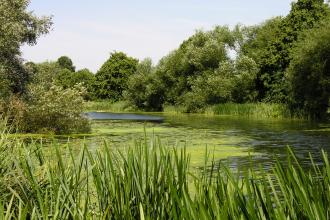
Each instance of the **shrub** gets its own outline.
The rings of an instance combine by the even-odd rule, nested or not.
[[[83,100],[82,96],[84,92],[79,86],[72,89],[64,89],[58,86],[53,86],[48,90],[41,86],[34,85],[30,90],[31,98],[28,104],[28,109],[25,122],[26,123],[23,127],[26,132],[52,132],[57,134],[60,133],[86,132],[90,131],[89,120],[82,115],[83,105]]]
[[[6,118],[8,124],[11,125],[12,129],[15,130],[19,128],[24,129],[26,113],[27,113],[27,109],[28,107],[26,103],[16,95],[11,95],[9,98],[0,100],[0,117],[2,118]]]

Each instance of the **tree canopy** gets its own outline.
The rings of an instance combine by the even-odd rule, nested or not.
[[[61,68],[67,69],[72,72],[75,72],[75,66],[74,66],[72,61],[71,58],[70,58],[66,56],[60,56],[62,57],[58,58],[57,62]]]
[[[288,95],[286,80],[285,79],[285,72],[289,65],[291,60],[291,51],[300,35],[305,31],[317,27],[320,22],[329,15],[329,6],[322,0],[299,0],[292,3],[292,7],[290,12],[286,17],[280,18],[275,18],[268,21],[262,25],[253,29],[253,34],[250,34],[250,40],[246,41],[243,52],[244,54],[253,58],[259,66],[260,70],[257,80],[259,99],[264,101],[275,102],[286,102]]]
[[[329,106],[330,90],[330,25],[329,20],[320,27],[308,32],[304,38],[298,43],[294,50],[288,73],[288,77],[290,81],[290,86],[291,90],[290,97],[290,104],[294,111],[301,111],[309,117],[312,118],[324,118]]]
[[[20,47],[24,44],[35,45],[37,39],[40,35],[48,33],[49,30],[52,23],[50,17],[42,17],[40,18],[36,16],[31,12],[27,11],[29,0],[2,0],[0,6],[0,79],[1,77],[0,84],[2,85],[6,84],[8,86],[2,88],[0,97],[7,93],[22,93],[26,90],[26,85],[29,80],[29,74],[22,64],[22,61],[20,57]],[[3,90],[7,87],[7,91]]]
[[[109,99],[117,101],[123,97],[123,92],[127,87],[127,82],[129,77],[136,71],[138,60],[132,57],[128,57],[125,53],[121,52],[112,52],[110,57],[102,66],[95,76],[96,77],[95,82],[95,94],[97,98],[104,99]]]

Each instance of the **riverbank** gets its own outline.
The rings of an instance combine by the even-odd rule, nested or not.
[[[110,101],[89,101],[84,103],[84,111],[87,112],[111,112],[115,113],[130,112],[136,112],[138,111],[134,109],[130,106],[129,106],[127,102],[123,101],[114,102]]]
[[[277,119],[288,119],[301,120],[305,119],[302,113],[297,112],[293,115],[287,106],[283,104],[261,103],[247,103],[243,104],[231,103],[226,103],[207,107],[198,112],[198,114],[215,115],[232,116],[236,116],[252,118]],[[85,111],[92,112],[111,112],[115,113],[134,112],[144,112],[137,109],[132,108],[129,104],[124,101],[115,102],[105,101],[93,101],[85,103]],[[168,114],[181,114],[186,113],[186,108],[182,106],[172,106],[166,105],[162,112]]]

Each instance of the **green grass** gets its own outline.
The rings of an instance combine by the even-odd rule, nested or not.
[[[133,107],[129,107],[127,103],[124,101],[113,102],[108,100],[103,100],[105,101],[90,101],[85,103],[84,110],[86,112],[127,112],[131,112],[135,110],[131,108]]]
[[[241,117],[256,118],[261,118],[268,119],[266,118],[275,119],[304,119],[303,113],[296,113],[292,114],[287,106],[283,104],[261,103],[246,103],[242,104],[234,103],[225,103],[223,104],[218,104],[213,106],[209,106],[204,109],[201,109],[198,113],[209,115],[237,116]],[[183,106],[164,106],[164,112],[170,114],[177,114],[186,113],[186,108]]]
[[[55,143],[45,149],[34,143],[27,144],[16,139],[8,138],[6,129],[0,129],[0,219],[328,219],[330,214],[330,167],[327,155],[323,151],[323,165],[317,165],[311,160],[313,165],[311,170],[303,170],[292,151],[288,149],[288,157],[286,163],[279,161],[274,165],[270,171],[257,170],[247,167],[239,173],[234,173],[227,166],[213,160],[212,150],[204,149],[204,165],[197,169],[191,167],[191,157],[186,147],[178,148],[173,148],[165,146],[156,138],[149,140],[136,141],[134,145],[124,151],[114,149],[106,142],[100,145],[97,151],[91,151],[82,143],[80,153],[74,154],[69,142],[65,150]],[[45,150],[53,152],[45,154]]]
[[[241,116],[255,118],[272,118],[281,119],[285,118],[300,119],[303,117],[298,113],[293,115],[291,113],[287,106],[283,104],[260,103],[249,103],[243,104],[227,103],[225,104],[221,104],[213,106],[208,112],[212,112],[216,115],[224,115]]]

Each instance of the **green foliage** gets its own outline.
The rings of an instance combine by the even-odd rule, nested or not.
[[[123,96],[123,92],[127,87],[127,83],[128,79],[136,70],[137,65],[139,61],[131,57],[129,57],[125,54],[121,52],[113,52],[110,57],[102,66],[100,70],[96,73],[95,78],[96,76],[95,83],[95,94],[97,98],[104,99],[110,99],[116,101],[120,100]]]
[[[86,88],[86,94],[84,95],[84,99],[86,100],[90,100],[95,98],[94,90],[95,76],[92,72],[87,69],[83,69],[78,71],[72,74],[71,85],[72,88],[75,85],[81,84],[82,86]]]
[[[161,82],[157,82],[158,79],[155,74],[155,69],[152,65],[152,61],[149,59],[145,59],[138,64],[136,72],[131,76],[129,77],[126,91],[124,93],[124,97],[131,105],[141,109],[148,110],[154,110],[158,111],[162,109],[162,96],[163,98],[162,90],[163,86]]]
[[[321,27],[313,30],[306,33],[306,35],[297,45],[292,56],[292,61],[288,73],[288,78],[290,82],[291,93],[290,94],[290,104],[293,111],[299,109],[305,112],[306,115],[311,118],[316,118],[320,119],[325,117],[329,106],[330,90],[330,28],[329,21],[326,21]]]
[[[55,84],[55,85],[63,87],[65,89],[72,88],[76,85],[80,84],[86,88],[86,92],[83,98],[88,100],[94,98],[94,90],[93,86],[94,84],[95,78],[94,74],[87,69],[83,69],[76,72],[72,72],[72,71],[66,68],[62,68],[57,62],[45,62],[38,64],[25,64],[30,70],[32,78],[32,84],[38,84],[43,86],[49,88]]]
[[[203,74],[203,72],[211,71],[219,67],[219,63],[228,60],[227,47],[234,47],[234,39],[228,27],[217,27],[213,30],[208,32],[199,31],[187,40],[183,42],[179,48],[166,57],[162,59],[157,67],[156,75],[165,90],[164,93],[164,103],[177,104],[180,100],[180,96],[191,90],[191,86],[189,82],[188,78],[193,78]]]
[[[32,13],[27,11],[29,0],[2,0],[0,6],[0,73],[1,83],[9,83],[9,89],[1,89],[0,97],[4,97],[9,92],[16,93],[24,93],[26,86],[29,81],[29,73],[24,67],[20,58],[20,46],[24,44],[32,45],[36,43],[36,39],[42,34],[48,33],[51,23],[50,18],[46,17],[38,18]]]
[[[255,82],[258,69],[256,63],[248,57],[244,56],[237,58],[235,62],[226,61],[219,64],[219,68],[213,71],[206,71],[202,74],[190,80],[191,87],[191,91],[185,94],[182,98],[182,103],[186,108],[186,112],[203,112],[207,106],[220,103],[233,102],[239,103],[252,102],[256,100],[257,93],[255,90]]]
[[[204,86],[205,82],[210,83],[211,79],[207,81],[207,76],[212,75],[216,69],[220,68],[220,64],[229,61],[228,48],[235,49],[235,45],[237,32],[231,30],[227,27],[222,27],[218,26],[211,31],[206,32],[200,31],[182,43],[179,48],[163,58],[155,68],[152,68],[148,61],[141,63],[139,68],[143,69],[130,77],[128,88],[126,94],[127,99],[135,106],[146,110],[162,110],[164,104],[180,105],[184,102],[192,102],[192,105],[207,105],[203,99],[198,99],[195,93],[191,94],[191,91],[200,86]],[[213,88],[218,88],[217,82],[213,81]],[[195,98],[192,101],[190,97]]]
[[[253,58],[259,66],[260,72],[258,75],[258,82],[259,100],[264,99],[265,101],[278,102],[282,102],[287,101],[288,90],[284,74],[291,60],[291,52],[292,48],[303,31],[310,29],[319,24],[329,13],[329,6],[322,0],[298,0],[297,2],[293,2],[290,13],[285,18],[275,18],[268,21],[260,27],[254,28],[246,35],[251,37],[243,47],[242,53]]]
[[[235,64],[234,72],[232,73],[233,77],[232,78],[234,86],[231,92],[231,94],[233,102],[238,103],[255,102],[257,99],[258,92],[256,89],[256,81],[257,75],[259,71],[258,67],[254,60],[252,58],[244,56],[241,56],[236,59]]]
[[[52,81],[52,85],[54,83],[57,85],[61,86],[66,89],[67,88],[71,88],[73,80],[72,81],[73,75],[74,73],[70,70],[66,68],[62,69],[60,69],[60,70],[56,75]]]
[[[60,56],[62,57],[58,58],[57,62],[61,68],[66,69],[72,72],[75,72],[75,66],[73,66],[73,62],[72,61],[69,57],[65,56]]]
[[[20,129],[26,132],[52,132],[57,134],[70,133],[77,133],[81,132],[85,133],[89,131],[90,127],[88,120],[82,115],[83,105],[83,88],[76,87],[74,88],[66,89],[56,86],[51,86],[49,89],[42,86],[34,85],[30,89],[30,95],[31,97],[28,103],[28,108],[25,116],[25,120]]]
[[[227,27],[217,27],[208,32],[199,31],[181,44],[179,48],[163,58],[156,67],[147,69],[142,73],[135,74],[130,77],[125,97],[133,106],[146,110],[162,110],[164,106],[179,106],[187,112],[203,112],[210,105],[229,102],[240,103],[249,103],[259,101],[277,103],[289,103],[289,86],[285,73],[292,59],[292,49],[297,42],[298,37],[303,37],[304,31],[320,25],[330,12],[328,4],[321,0],[299,0],[292,4],[292,9],[287,16],[273,18],[260,25],[251,27],[237,26],[231,30]],[[294,114],[300,115],[301,109],[296,109]],[[234,58],[228,56],[236,52]]]
[[[34,69],[33,71],[31,83],[39,85],[43,85],[45,87],[49,88],[53,85],[55,78],[59,75],[62,70],[58,64],[59,63],[53,62],[45,62],[36,64],[35,65],[33,68]]]

